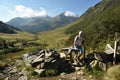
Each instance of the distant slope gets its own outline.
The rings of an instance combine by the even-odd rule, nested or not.
[[[22,18],[18,17],[16,18],[15,18],[11,20],[8,22],[6,23],[12,25],[20,29],[25,31],[34,33],[35,32],[41,32],[39,31],[49,30],[51,26],[50,27],[48,21],[50,21],[51,17],[38,17],[26,18]]]
[[[73,45],[73,41],[76,34],[77,35],[80,30],[82,30],[84,32],[85,44],[86,47],[92,50],[98,50],[96,49],[103,50],[105,47],[106,42],[107,44],[108,35],[111,35],[111,41],[114,41],[114,33],[117,32],[120,34],[120,0],[102,0],[101,2],[90,8],[76,21],[66,26],[56,30],[52,31],[50,32],[52,33],[47,34],[47,32],[43,34],[46,38],[47,41],[48,40],[50,39],[45,36],[51,36],[49,37],[53,39],[56,37],[53,35],[63,35],[65,36],[61,36],[57,37],[56,42],[55,44],[54,42],[48,45],[51,45],[56,44],[61,41],[62,41],[62,37],[64,37],[64,38],[65,44],[61,44],[63,43],[64,43],[64,42],[58,43],[62,45],[62,47],[65,46],[71,46]],[[48,41],[45,42],[48,43],[46,42],[50,43]],[[66,37],[68,38],[65,39],[65,37]],[[44,35],[45,34],[47,35]]]
[[[25,18],[15,18],[7,22],[7,24],[9,24],[18,28],[25,31],[34,33],[37,32],[46,31],[59,27],[63,26],[72,22],[76,20],[77,18],[78,20],[78,16],[68,16],[64,15],[66,12],[63,13],[55,17],[43,16],[45,17],[39,17]]]
[[[17,31],[17,33],[16,34],[12,34],[0,33],[0,35],[3,35],[1,36],[0,37],[0,38],[10,41],[12,41],[19,40],[17,41],[21,40],[25,41],[34,40],[35,36],[34,34],[26,33],[28,32]]]
[[[45,32],[41,32],[37,34],[38,38],[39,38],[38,42],[42,44],[47,44],[47,47],[45,48],[57,48],[62,49],[60,48],[65,47],[65,42],[69,39],[70,35],[71,34],[65,34],[64,31],[69,27],[67,26],[65,27],[63,27],[52,30]]]
[[[12,34],[17,32],[15,31],[19,31],[20,30],[12,26],[6,24],[1,21],[0,22],[0,33],[7,33]]]

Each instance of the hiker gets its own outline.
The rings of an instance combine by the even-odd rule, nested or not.
[[[74,42],[74,47],[77,49],[79,49],[79,53],[78,51],[75,51],[75,57],[74,57],[77,62],[79,62],[79,58],[82,54],[83,53],[82,49],[83,41],[83,31],[79,31],[78,35],[75,37]]]

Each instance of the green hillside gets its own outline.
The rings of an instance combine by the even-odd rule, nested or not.
[[[70,26],[66,26],[66,27],[59,28],[54,30],[40,33],[37,34],[39,39],[39,40],[36,41],[43,44],[47,44],[45,48],[61,48],[65,46],[65,42],[69,39],[70,35],[71,34],[65,34],[64,31]]]
[[[90,8],[76,21],[64,27],[50,32],[44,33],[44,35],[41,35],[40,40],[43,41],[44,41],[50,45],[52,45],[54,48],[53,44],[60,44],[60,40],[63,41],[62,38],[64,38],[65,44],[62,45],[64,46],[71,46],[73,42],[73,40],[76,34],[81,30],[84,32],[85,42],[85,44],[88,49],[97,50],[103,50],[107,41],[109,34],[111,37],[111,43],[114,39],[114,33],[116,32],[120,33],[120,22],[119,24],[120,20],[120,0],[102,0],[101,2]],[[56,38],[58,39],[54,39],[57,41],[52,40],[58,36],[60,36]],[[61,36],[60,35],[64,34],[64,36]],[[47,37],[48,36],[50,37]],[[42,38],[43,37],[45,38]]]
[[[113,40],[114,36],[115,31],[116,32],[120,32],[120,22],[119,24],[120,20],[120,0],[103,0],[103,1],[99,3],[93,7],[90,8],[84,13],[76,24],[69,27],[65,32],[67,34],[72,34],[67,43],[67,44],[72,43],[69,41],[73,41],[72,40],[76,34],[77,34],[79,30],[83,30],[84,32],[86,45],[92,47],[94,47],[91,45],[95,45],[93,46],[96,47],[101,46],[97,44],[106,43],[106,41],[108,37],[108,35],[111,35]]]
[[[12,26],[6,24],[1,21],[0,22],[0,33],[9,33],[10,34],[17,33],[17,31],[21,31],[20,30]]]

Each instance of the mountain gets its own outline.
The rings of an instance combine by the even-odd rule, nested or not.
[[[8,34],[18,33],[16,32],[20,30],[12,26],[6,24],[1,21],[0,22],[0,33],[10,33]]]
[[[57,46],[62,46],[60,47],[68,46],[72,46],[73,44],[72,45],[75,36],[77,35],[80,30],[81,30],[85,33],[83,33],[84,39],[85,40],[84,43],[87,48],[87,50],[104,50],[105,46],[108,42],[108,38],[110,35],[110,43],[113,44],[114,44],[115,34],[115,32],[119,32],[117,33],[120,34],[120,0],[103,0],[97,4],[96,5],[89,8],[79,19],[74,22],[70,23],[70,24],[65,26],[60,29],[54,30],[50,32],[48,33],[50,34],[45,33],[44,32],[43,37],[47,37],[42,41],[49,39],[51,41],[50,38],[54,41],[53,42],[45,41],[50,45],[56,44],[54,45]],[[58,38],[55,40],[53,40],[55,36],[56,37]],[[58,37],[57,37],[58,35],[63,35]],[[66,42],[63,42],[64,41]]]
[[[76,20],[79,16],[78,16],[75,14],[71,12],[67,11],[63,13],[62,13],[59,15],[54,17],[53,19],[56,24],[56,26],[61,26],[62,23],[62,27],[63,26],[72,22]]]
[[[78,16],[73,16],[67,15],[69,16],[64,15],[66,12],[63,13],[57,16],[53,17],[46,16],[42,17],[36,17],[22,18],[19,17],[12,19],[6,23],[13,26],[14,26],[20,29],[25,31],[34,33],[37,32],[45,31],[53,29],[58,27],[63,26],[72,22],[76,20],[77,18],[78,20]]]
[[[75,34],[76,36],[81,29],[84,33],[85,38],[85,42],[86,46],[92,47],[92,49],[96,49],[99,45],[99,49],[100,48],[104,49],[103,45],[107,44],[108,37],[111,36],[110,39],[114,41],[115,37],[115,32],[119,32],[117,33],[120,34],[120,0],[102,0],[102,1],[94,6],[89,8],[74,24],[71,24],[67,30],[65,30],[66,35],[67,34],[71,34],[71,35],[67,42],[66,43],[66,44],[70,44],[73,41]],[[94,44],[94,48],[93,46]]]
[[[49,30],[51,26],[49,26],[49,22],[51,18],[52,17],[38,17],[26,18],[22,18],[19,17],[15,18],[11,20],[8,22],[6,23],[12,25],[20,29],[28,32],[32,32],[32,33],[46,30]]]

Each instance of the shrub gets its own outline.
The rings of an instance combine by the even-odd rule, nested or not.
[[[120,80],[120,65],[116,65],[116,66],[109,68],[105,75],[104,76],[104,80]]]
[[[45,71],[45,75],[48,76],[53,76],[57,75],[57,70],[53,69],[48,69]]]

